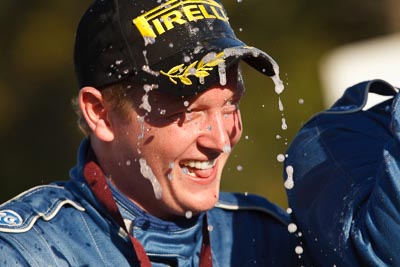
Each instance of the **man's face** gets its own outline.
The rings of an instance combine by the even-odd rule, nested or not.
[[[151,112],[142,109],[136,110],[132,108],[132,118],[128,121],[120,120],[116,114],[111,121],[115,132],[114,147],[112,151],[115,162],[109,174],[112,180],[120,190],[138,205],[153,215],[164,218],[169,218],[211,209],[218,199],[221,175],[224,167],[233,147],[238,143],[242,133],[242,123],[238,105],[243,93],[243,87],[236,70],[228,72],[228,84],[224,86],[217,84],[195,97],[177,97],[161,93],[154,90],[148,94]],[[148,167],[153,172],[156,179],[153,184],[147,179],[143,177],[143,172]],[[161,198],[155,198],[161,192]]]

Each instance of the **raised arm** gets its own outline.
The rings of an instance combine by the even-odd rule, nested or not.
[[[313,117],[300,131],[289,149],[286,165],[294,168],[294,188],[288,190],[289,204],[293,210],[293,218],[298,225],[299,230],[297,234],[304,237],[305,246],[311,254],[313,261],[319,266],[400,266],[400,211],[400,117],[399,96],[367,111],[362,110],[368,91],[386,94],[395,94],[394,88],[382,81],[373,81],[357,85],[349,89],[344,96],[329,110]]]

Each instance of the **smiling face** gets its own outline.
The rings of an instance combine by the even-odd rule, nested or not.
[[[123,119],[118,114],[110,112],[109,118],[115,137],[109,144],[107,155],[99,158],[103,161],[101,165],[114,184],[128,197],[138,205],[152,215],[163,218],[170,218],[176,216],[182,216],[189,212],[193,214],[213,208],[218,198],[222,171],[233,147],[238,143],[242,133],[242,123],[238,105],[244,89],[236,68],[228,72],[228,83],[224,86],[217,84],[195,97],[177,97],[161,93],[154,90],[148,93],[148,110],[132,108],[129,120]],[[143,176],[148,176],[143,172],[150,169],[155,176],[153,184]],[[161,197],[156,197],[161,192]]]

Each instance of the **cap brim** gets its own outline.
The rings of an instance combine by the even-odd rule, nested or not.
[[[218,47],[221,51],[225,50],[226,57],[228,60],[234,58],[238,60],[242,59],[244,61],[251,66],[260,72],[268,76],[274,76],[277,64],[272,57],[265,52],[257,48],[250,46],[248,46],[238,39],[230,38],[221,38],[210,41],[209,44],[212,47]]]
[[[145,82],[152,84],[157,84],[159,90],[174,95],[187,96],[195,94],[205,90],[217,82],[220,78],[221,67],[226,69],[238,62],[242,60],[263,74],[270,76],[274,76],[277,69],[277,65],[273,59],[265,52],[254,47],[247,46],[238,39],[228,38],[220,38],[212,40],[207,40],[197,46],[197,47],[181,51],[156,64],[152,65],[149,70],[145,70],[139,75],[135,76],[145,78]]]

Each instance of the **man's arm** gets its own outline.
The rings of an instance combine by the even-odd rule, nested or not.
[[[400,233],[398,229],[400,222],[400,123],[399,96],[393,102],[389,101],[368,111],[346,109],[342,112],[328,112],[317,115],[301,130],[288,151],[289,156],[286,165],[294,167],[294,188],[288,191],[289,203],[293,211],[293,217],[299,228],[314,262],[326,266],[400,266]]]

